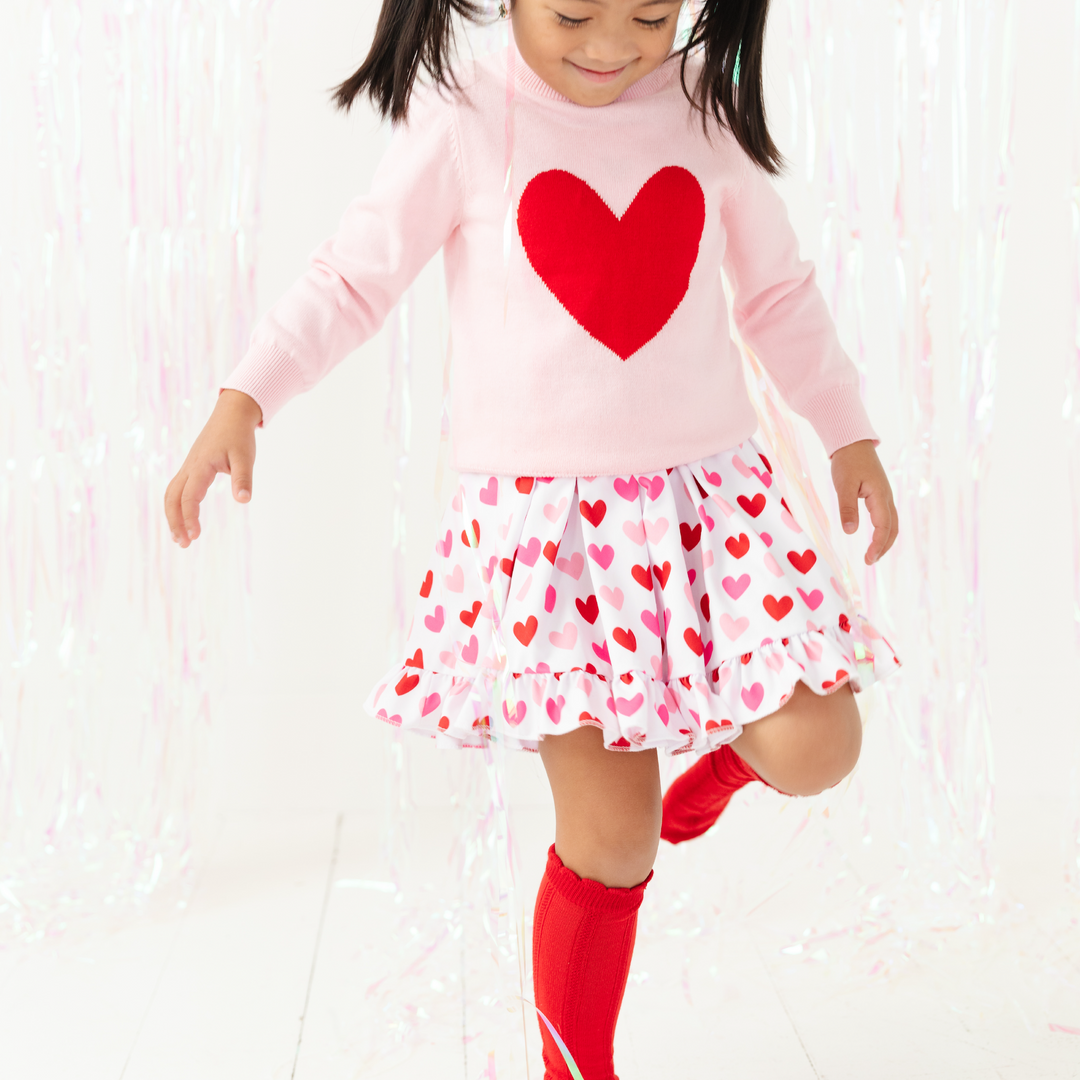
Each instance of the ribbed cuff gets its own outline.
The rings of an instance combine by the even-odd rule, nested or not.
[[[258,403],[262,411],[262,425],[268,422],[288,401],[306,388],[302,371],[290,354],[274,342],[255,342],[219,390],[232,389],[248,394]]]
[[[861,440],[872,440],[876,446],[880,441],[871,425],[857,387],[850,384],[840,384],[819,394],[798,411],[811,423],[821,440],[830,458],[839,448]]]
[[[595,880],[582,878],[564,864],[555,851],[555,846],[551,845],[548,854],[547,874],[552,885],[560,896],[576,906],[592,912],[613,913],[629,913],[637,910],[641,905],[645,888],[653,877],[653,871],[638,885],[626,888],[610,888]]]

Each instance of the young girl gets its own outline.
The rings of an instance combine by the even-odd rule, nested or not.
[[[771,464],[751,437],[757,426],[727,322],[721,271],[733,289],[735,322],[792,407],[812,423],[829,454],[844,529],[855,531],[862,498],[875,527],[866,562],[887,552],[897,532],[892,496],[848,360],[771,181],[782,159],[765,125],[761,69],[768,0],[704,0],[686,48],[672,53],[681,0],[513,0],[511,48],[475,64],[451,64],[452,16],[479,17],[470,0],[385,0],[371,53],[335,96],[344,108],[365,92],[398,126],[369,194],[350,205],[337,235],[317,250],[310,269],[264,319],[165,498],[166,515],[181,548],[199,537],[198,507],[216,472],[229,472],[236,500],[250,500],[256,429],[375,332],[416,273],[443,247],[454,340],[454,463],[461,481],[441,524],[401,663],[374,688],[366,704],[371,714],[457,749],[495,738],[540,753],[554,796],[557,830],[535,906],[533,957],[536,1004],[560,1033],[586,1080],[613,1080],[613,1035],[634,945],[636,918],[661,837],[677,844],[707,831],[739,787],[758,779],[791,796],[817,793],[848,775],[859,756],[862,726],[852,693],[898,663],[879,633],[855,619],[848,599],[781,498]],[[659,749],[698,758],[661,799]],[[571,1075],[556,1044],[541,1024],[547,1078]],[[414,85],[421,66],[432,85]]]

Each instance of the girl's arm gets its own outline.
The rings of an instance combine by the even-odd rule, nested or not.
[[[223,386],[215,409],[166,492],[165,509],[173,537],[183,548],[199,536],[199,505],[218,472],[231,472],[234,498],[243,503],[250,499],[255,448],[254,432],[292,397],[314,385],[351,352],[375,334],[402,293],[458,225],[463,201],[463,185],[450,103],[432,92],[415,96],[408,125],[397,130],[373,180],[371,192],[349,205],[336,235],[316,249],[309,269],[256,326],[248,351]]]
[[[788,405],[812,423],[832,461],[833,479],[845,532],[854,532],[858,525],[858,499],[864,499],[875,531],[864,560],[872,564],[891,547],[897,533],[896,513],[890,485],[876,453],[877,438],[861,400],[857,370],[840,345],[836,329],[816,282],[813,262],[799,258],[797,238],[789,222],[786,206],[766,176],[747,159],[745,176],[738,190],[726,202],[721,211],[727,237],[724,268],[733,289],[733,317],[741,336],[769,372]]]

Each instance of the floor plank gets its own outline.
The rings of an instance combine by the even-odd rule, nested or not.
[[[230,817],[185,919],[123,1075],[123,1080],[263,1080],[282,1080],[292,1073],[304,1004],[335,841],[335,814],[288,815],[275,820],[264,815]]]
[[[0,1075],[6,1080],[40,1080],[44,1078],[77,1076],[82,1080],[118,1080],[183,922],[178,912],[165,919],[140,918],[133,926],[102,936],[80,941],[61,941],[50,947],[40,945],[0,959]]]

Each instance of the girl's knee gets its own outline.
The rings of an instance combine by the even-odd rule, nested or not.
[[[818,696],[806,686],[800,685],[788,706],[763,722],[760,733],[745,755],[751,764],[770,785],[787,794],[802,796],[814,795],[841,782],[855,767],[861,750],[862,732],[861,718],[850,687],[845,686],[828,696]]]
[[[854,770],[861,752],[862,732],[861,718],[851,690],[846,686],[831,695],[817,699],[815,721],[805,734],[813,741],[805,747],[801,764],[792,769],[794,785],[799,788],[791,794],[804,795],[815,795],[838,784]]]

